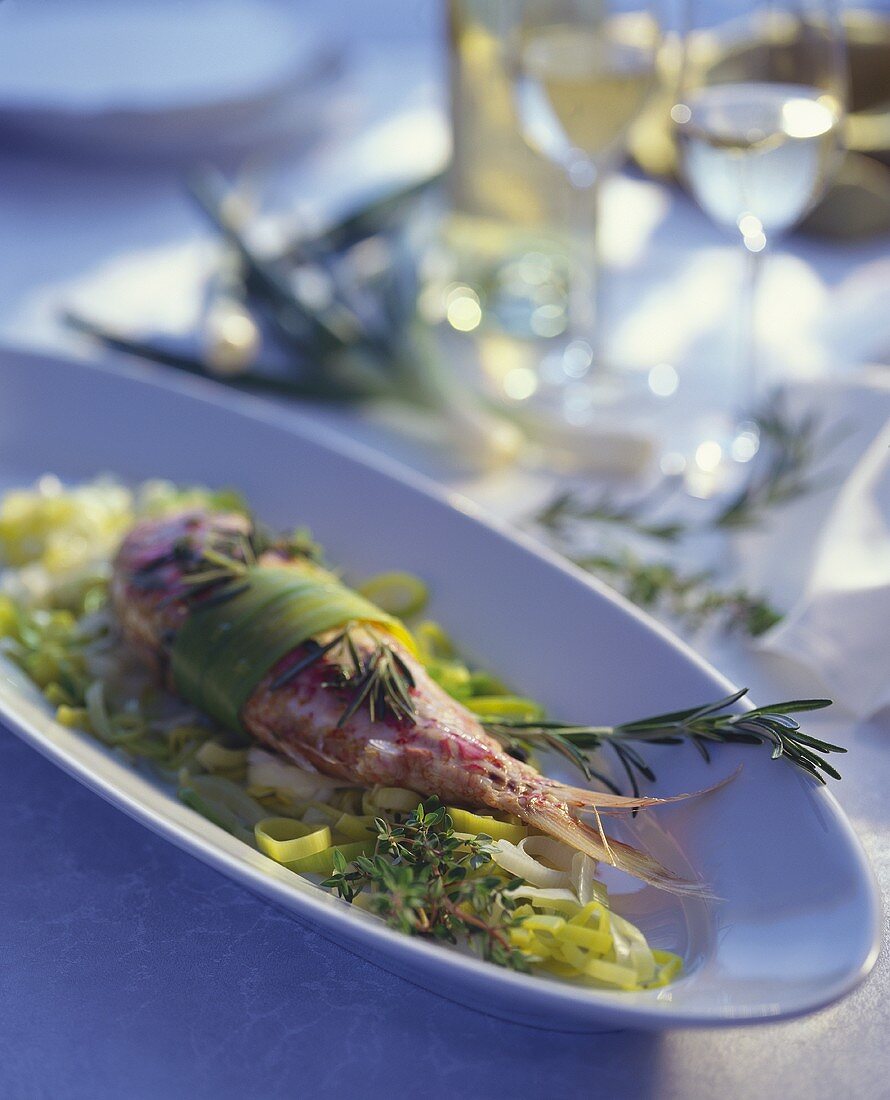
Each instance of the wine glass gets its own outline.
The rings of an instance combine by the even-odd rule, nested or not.
[[[562,415],[571,423],[583,423],[607,405],[613,408],[627,394],[626,381],[604,367],[597,255],[598,189],[603,175],[622,155],[625,135],[657,85],[656,65],[660,28],[651,5],[635,0],[519,0],[510,8],[514,22],[507,37],[509,69],[519,125],[528,145],[564,171],[571,197],[569,312],[568,339],[549,375]]]
[[[710,475],[697,495],[709,495],[754,457],[760,444],[754,416],[759,395],[754,313],[762,257],[767,245],[792,227],[820,197],[840,159],[846,94],[845,48],[835,0],[773,0],[752,6],[749,0],[686,0],[686,24],[677,98],[671,111],[685,180],[703,211],[740,241],[747,268],[739,304],[741,328],[739,360],[733,372],[730,423],[723,440],[708,440],[703,465]]]

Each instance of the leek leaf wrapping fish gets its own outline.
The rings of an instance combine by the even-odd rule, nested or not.
[[[703,893],[700,887],[667,870],[649,855],[606,835],[600,815],[636,810],[672,800],[585,790],[549,779],[507,753],[467,708],[447,694],[426,672],[407,629],[309,558],[273,544],[261,548],[251,524],[243,515],[196,510],[139,524],[126,536],[115,560],[111,587],[112,603],[124,635],[177,693],[225,725],[238,730],[296,764],[353,785],[408,788],[444,801],[506,813],[596,859],[606,861],[646,882],[675,893]],[[579,819],[584,812],[594,815],[593,826]]]

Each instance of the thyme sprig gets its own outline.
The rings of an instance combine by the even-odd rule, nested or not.
[[[516,904],[510,892],[523,882],[519,879],[505,881],[502,875],[480,873],[491,860],[486,837],[456,837],[451,818],[435,798],[420,805],[400,824],[391,824],[381,819],[375,820],[376,841],[373,853],[348,863],[339,851],[334,853],[335,873],[322,884],[350,902],[364,892],[364,905],[400,932],[452,943],[466,938],[484,959],[512,969],[528,971],[528,965],[520,952],[510,944],[509,933]]]
[[[517,740],[521,743],[543,742],[560,751],[580,767],[587,777],[596,777],[615,793],[621,793],[620,788],[607,776],[593,770],[586,753],[607,747],[615,753],[636,796],[640,794],[639,779],[654,780],[656,775],[631,743],[670,745],[692,742],[706,760],[710,760],[709,746],[713,744],[770,744],[773,760],[783,757],[822,784],[826,775],[839,780],[841,775],[825,758],[826,754],[847,752],[844,747],[823,741],[803,732],[792,714],[822,709],[832,704],[828,699],[791,700],[736,713],[729,710],[748,693],[745,688],[713,703],[614,726],[587,726],[540,720],[482,719],[487,729],[505,743]]]

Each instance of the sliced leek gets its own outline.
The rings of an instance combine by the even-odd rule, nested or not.
[[[630,990],[660,987],[675,977],[682,967],[681,958],[669,952],[653,952],[649,948],[641,931],[609,909],[602,901],[594,900],[582,905],[571,890],[521,886],[514,891],[514,896],[523,903],[513,912],[517,922],[509,934],[512,945],[523,953],[530,962],[562,978],[587,981],[603,987]]]
[[[451,807],[447,807],[447,812],[451,818],[455,832],[473,835],[486,835],[495,840],[505,840],[513,843],[517,843],[528,835],[528,827],[504,822],[491,817],[479,815],[463,809]]]
[[[179,796],[182,801],[213,822],[234,835],[251,843],[254,839],[253,827],[267,815],[267,811],[234,782],[219,776],[192,776],[180,787]]]
[[[355,840],[363,840],[375,835],[374,817],[369,815],[355,815],[348,813],[344,813],[334,822],[333,829],[334,833]]]
[[[471,696],[464,702],[468,709],[485,718],[494,719],[500,718],[523,721],[532,721],[543,718],[544,714],[543,708],[532,700],[512,695],[503,696]]]
[[[334,858],[335,853],[339,853],[348,864],[360,856],[368,855],[374,852],[375,840],[366,841],[358,841],[329,847],[320,852],[291,861],[285,864],[288,869],[300,874],[331,875],[335,869]]]
[[[254,827],[255,839],[260,850],[279,863],[289,863],[315,855],[331,847],[332,843],[331,829],[327,826],[315,827],[306,825],[296,819],[274,817],[261,820]]]
[[[357,586],[357,591],[384,611],[399,618],[408,618],[421,612],[428,601],[429,595],[426,585],[416,576],[410,573],[393,571],[377,574]]]
[[[216,774],[243,771],[247,761],[247,749],[242,749],[229,748],[215,741],[206,741],[198,749],[195,756],[196,761],[209,772]]]
[[[371,814],[377,811],[382,811],[398,813],[409,813],[417,809],[418,805],[423,802],[423,797],[416,792],[405,788],[395,787],[377,787],[365,793],[362,800],[364,813]]]

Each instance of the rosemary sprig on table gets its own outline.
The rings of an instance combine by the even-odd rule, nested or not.
[[[256,248],[238,194],[219,173],[207,168],[190,180],[190,195],[225,244],[236,271],[226,273],[226,298],[252,338],[229,345],[228,338],[205,320],[202,331],[186,337],[141,338],[122,332],[75,311],[61,314],[66,325],[112,349],[248,392],[341,404],[395,403],[437,418],[452,441],[466,453],[494,455],[515,451],[521,440],[521,431],[504,412],[461,384],[418,317],[419,272],[405,228],[405,214],[414,200],[440,179],[435,175],[376,199],[317,234],[283,243],[275,255]],[[384,262],[368,265],[367,255],[377,252]]]
[[[591,766],[587,753],[605,747],[615,752],[635,795],[640,795],[639,779],[654,781],[655,775],[633,744],[640,743],[671,745],[691,742],[708,761],[710,744],[771,744],[773,760],[783,757],[821,783],[825,782],[825,774],[839,780],[840,774],[825,758],[826,754],[847,752],[845,748],[815,738],[803,732],[791,714],[822,709],[832,704],[828,699],[793,700],[756,708],[740,713],[726,712],[748,693],[746,688],[713,703],[614,726],[587,726],[540,720],[482,719],[487,729],[507,745],[517,741],[524,746],[536,741],[545,743],[569,758],[589,778],[597,778],[615,793],[622,793],[614,782]]]
[[[408,264],[408,274],[395,264],[381,275],[365,297],[373,301],[373,308],[356,308],[350,280],[339,275],[348,265],[347,251],[357,243],[382,234],[393,235],[394,211],[402,210],[439,179],[433,176],[374,200],[318,233],[290,242],[279,255],[265,255],[252,245],[236,194],[217,170],[206,168],[190,176],[188,193],[236,258],[240,269],[240,290],[246,308],[264,317],[275,340],[288,353],[286,369],[257,361],[222,379],[205,356],[186,349],[182,341],[137,339],[78,313],[63,312],[64,322],[108,347],[195,375],[210,377],[239,389],[269,394],[338,402],[359,402],[385,398],[435,410],[443,401],[443,378],[431,379],[435,367],[413,343],[411,328],[416,306],[415,272]],[[328,292],[324,300],[314,301],[302,289],[297,275],[304,270],[323,271]]]
[[[645,609],[666,612],[693,630],[716,618],[723,628],[730,631],[740,631],[753,637],[759,636],[781,620],[783,614],[766,600],[739,586],[726,589],[719,587],[713,570],[702,570],[686,573],[667,561],[647,562],[628,550],[616,555],[600,554],[572,558],[574,562],[586,570],[613,584],[632,602]]]
[[[760,453],[751,463],[749,477],[735,495],[706,520],[686,520],[680,517],[652,518],[651,512],[662,512],[666,498],[674,489],[674,481],[666,480],[635,500],[619,502],[608,492],[591,499],[585,492],[560,491],[533,516],[533,523],[554,535],[563,535],[579,524],[603,524],[619,526],[645,538],[673,543],[686,536],[708,528],[724,529],[754,526],[761,523],[770,509],[817,490],[827,479],[817,482],[814,471],[817,461],[829,453],[844,436],[846,428],[826,435],[819,414],[809,412],[796,419],[789,414],[780,396],[776,396],[754,419],[761,439]]]
[[[807,495],[820,487],[814,472],[818,460],[836,446],[847,434],[847,428],[843,425],[827,436],[823,432],[820,416],[812,411],[795,420],[790,418],[780,400],[761,410],[756,419],[765,455],[762,465],[754,462],[749,481],[723,506],[714,519],[714,526],[725,529],[757,526],[769,509]],[[823,474],[820,484],[827,485],[831,478]]]
[[[573,524],[580,523],[610,524],[620,526],[636,534],[652,539],[674,542],[687,532],[687,526],[679,520],[673,520],[663,523],[645,518],[644,512],[651,499],[649,495],[641,500],[620,504],[608,492],[593,500],[588,500],[573,491],[561,491],[534,516],[534,524],[554,534],[560,534]]]
[[[602,550],[578,555],[572,549],[577,534],[606,526],[621,528],[637,540],[676,545],[688,537],[707,531],[725,531],[758,525],[772,508],[817,490],[828,480],[815,474],[816,463],[842,439],[846,429],[826,435],[818,415],[810,412],[796,419],[791,417],[778,396],[756,419],[762,447],[743,487],[705,520],[664,515],[669,494],[675,490],[675,482],[664,481],[637,499],[618,502],[610,492],[593,498],[578,490],[560,491],[530,519],[534,526],[547,532],[559,550],[580,566],[616,586],[629,600],[649,610],[666,612],[693,630],[715,619],[725,629],[757,637],[781,620],[783,614],[763,597],[740,586],[722,587],[715,572],[708,568],[687,572],[667,560],[649,560],[628,548],[613,553],[604,539]]]
[[[286,377],[265,369],[260,364],[225,378],[226,384],[234,389],[275,397],[290,397],[334,403],[352,403],[379,396],[376,389],[365,388],[356,380],[351,381],[348,387],[341,385],[333,374],[324,374],[314,371],[291,372]],[[163,342],[132,337],[90,318],[69,310],[62,313],[62,319],[68,327],[97,341],[107,349],[172,368],[197,377],[212,377],[212,371],[204,358]]]
[[[453,943],[466,937],[484,958],[503,966],[525,971],[529,968],[520,951],[512,947],[508,935],[515,903],[509,892],[522,882],[518,879],[505,882],[501,875],[481,875],[477,872],[492,860],[484,838],[456,837],[450,817],[436,799],[431,799],[412,812],[402,824],[391,825],[380,819],[374,821],[377,835],[374,852],[348,864],[342,854],[334,852],[335,873],[321,885],[332,889],[350,903],[364,891],[364,905],[394,928],[405,933]]]

